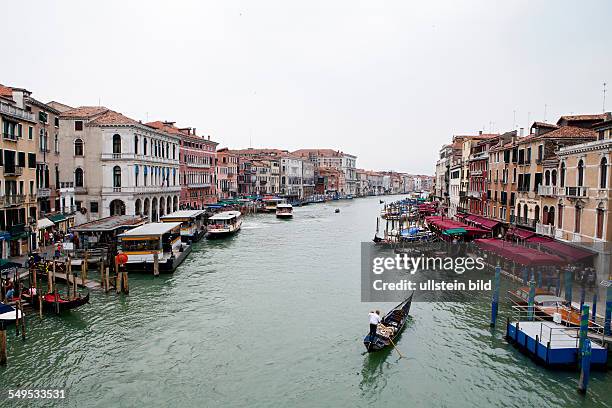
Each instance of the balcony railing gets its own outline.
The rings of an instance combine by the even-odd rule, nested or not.
[[[566,197],[575,198],[588,198],[588,187],[565,187],[565,195]]]
[[[8,206],[19,205],[24,203],[26,199],[26,195],[24,194],[6,194],[8,195],[0,196],[0,205]]]
[[[37,197],[40,198],[46,198],[50,197],[50,189],[48,188],[38,188],[37,191]]]
[[[14,117],[20,119],[26,120],[31,122],[35,122],[34,115],[30,112],[28,112],[22,109],[12,105],[4,102],[0,102],[0,112]]]
[[[21,176],[23,173],[23,169],[22,167],[12,166],[9,167],[5,166],[4,169],[4,175],[7,176]]]
[[[18,140],[18,136],[17,135],[4,132],[3,133],[3,139],[7,141],[12,141],[16,142]]]
[[[559,195],[559,187],[555,186],[538,185],[538,195],[543,196],[555,196]]]
[[[535,229],[536,224],[537,220],[532,219],[523,217],[515,217],[515,223],[519,225]]]
[[[553,237],[555,236],[555,229],[554,225],[538,223],[536,223],[536,233],[542,235]]]

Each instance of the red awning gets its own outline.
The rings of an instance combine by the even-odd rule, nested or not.
[[[562,258],[555,255],[545,253],[532,248],[520,246],[510,242],[497,239],[478,239],[474,242],[482,249],[525,266],[538,266],[561,265],[565,264],[568,262]]]
[[[543,242],[538,242],[539,246],[544,249],[548,250],[553,253],[560,256],[568,261],[572,263],[580,261],[596,255],[596,253],[589,250],[580,248],[554,240],[550,240]]]
[[[462,219],[468,216],[468,214],[464,213],[457,213],[455,217],[458,218]]]
[[[544,236],[534,236],[525,240],[525,242],[530,243],[537,243],[535,244],[541,243],[554,241],[552,238]]]
[[[491,230],[492,229],[499,224],[499,222],[494,220],[489,219],[484,217],[477,216],[473,216],[476,217],[471,220],[471,221],[478,225],[479,225],[484,228]]]
[[[463,219],[466,221],[471,221],[471,222],[475,220],[477,218],[479,218],[477,216],[473,215],[469,215]]]
[[[535,232],[515,227],[508,230],[507,235],[513,236],[520,239],[525,240],[532,237],[536,236]]]

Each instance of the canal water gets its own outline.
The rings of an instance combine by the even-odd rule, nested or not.
[[[576,393],[578,373],[550,371],[536,365],[503,340],[503,328],[489,330],[489,294],[484,294],[467,303],[414,303],[410,321],[396,344],[406,358],[399,359],[395,350],[366,355],[361,341],[368,328],[367,312],[372,308],[386,310],[394,304],[369,304],[360,302],[360,242],[372,240],[379,208],[378,197],[296,207],[293,221],[278,220],[272,215],[246,216],[241,233],[230,239],[197,243],[192,254],[174,275],[165,277],[130,276],[130,296],[124,297],[93,292],[91,304],[61,317],[30,317],[27,342],[17,340],[11,327],[8,351],[9,365],[0,369],[0,390],[11,388],[66,388],[67,400],[41,402],[38,406],[104,407],[163,406],[194,407],[265,407],[288,406],[302,407],[379,406],[385,407],[558,406],[612,406],[612,374],[594,372],[586,398]],[[0,407],[19,406],[14,401],[0,400]],[[508,305],[503,306],[500,320],[508,311]]]

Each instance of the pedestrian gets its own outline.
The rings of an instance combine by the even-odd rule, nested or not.
[[[58,242],[57,246],[55,250],[55,258],[57,259],[61,256],[62,244],[61,242]]]

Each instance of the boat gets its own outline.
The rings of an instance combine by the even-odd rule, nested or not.
[[[579,309],[573,307],[563,298],[551,295],[540,295],[534,297],[534,305],[536,316],[540,317],[546,320],[552,320],[558,323],[562,323],[568,326],[579,327],[581,319],[581,313]],[[589,320],[589,327],[593,324],[592,320]]]
[[[240,230],[242,223],[242,214],[238,211],[224,211],[226,212],[221,212],[209,218],[208,223],[206,238],[218,238],[234,234]]]
[[[513,291],[508,291],[508,299],[515,305],[520,306],[524,306],[528,304],[529,294],[530,287],[526,286],[522,286]],[[549,291],[544,288],[536,288],[535,296],[543,295],[547,295],[554,296],[555,294]]]
[[[86,304],[89,303],[90,296],[88,292],[85,296],[79,296],[73,299],[67,299],[63,298],[60,294],[56,293],[47,293],[42,298],[42,302],[43,310],[49,312],[57,313],[58,314],[68,310],[74,309]]]
[[[386,202],[383,200],[379,200],[379,204],[383,204]]]
[[[22,313],[20,310],[16,310],[13,306],[5,304],[0,302],[0,321],[6,324],[10,323],[14,323],[17,318],[22,319]]]
[[[185,243],[197,242],[206,234],[205,217],[205,210],[180,210],[160,217],[160,221],[165,223],[168,222],[181,222],[180,231],[181,241]]]
[[[286,218],[284,219],[291,218],[293,215],[293,207],[291,204],[285,203],[278,203],[276,209],[276,217],[279,218]]]
[[[396,337],[400,334],[406,323],[412,300],[414,292],[409,295],[410,296],[387,313],[382,319],[378,327],[376,335],[372,336],[368,333],[364,338],[363,342],[368,352],[378,351],[390,345]]]
[[[340,209],[338,208],[336,208],[335,211],[335,213],[340,213]]]
[[[276,208],[278,204],[286,202],[285,199],[276,197],[264,197],[262,200],[264,213],[265,212],[272,213],[276,213]]]
[[[180,234],[181,222],[164,222],[160,223],[149,223],[133,229],[118,235],[119,243],[119,252],[127,255],[128,259],[125,266],[128,272],[132,271],[137,272],[154,273],[154,267],[156,255],[157,259],[159,273],[172,273],[184,260],[191,251],[191,246],[183,242]]]

